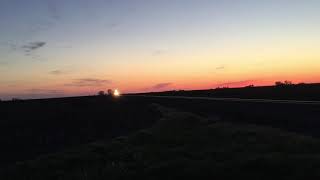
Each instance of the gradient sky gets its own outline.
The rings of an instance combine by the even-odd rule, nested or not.
[[[294,82],[320,82],[320,1],[314,0],[124,0],[0,0],[0,98],[5,99],[14,97],[33,98],[93,94],[100,90],[105,90],[109,88],[118,88],[123,92],[160,91],[174,89],[197,89],[214,88],[220,86],[269,85],[278,80],[290,80]]]

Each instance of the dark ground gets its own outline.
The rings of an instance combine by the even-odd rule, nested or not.
[[[270,99],[293,100],[320,100],[320,83],[315,83],[313,84],[296,84],[275,86],[253,87],[249,86],[240,88],[220,88],[205,90],[193,90],[187,91],[181,90],[177,91],[155,92],[145,93],[151,95],[177,96],[200,97],[212,97],[227,98],[260,99]],[[145,94],[144,92],[140,94]]]
[[[284,104],[242,102],[222,102],[201,100],[173,99],[149,97],[139,97],[127,96],[116,98],[97,96],[5,102],[0,102],[0,140],[1,146],[0,179],[97,179],[172,179],[193,177],[210,178],[244,178],[267,179],[278,177],[294,179],[302,179],[320,176],[320,152],[319,129],[320,105],[310,105]],[[253,89],[245,88],[249,95]],[[317,97],[315,92],[311,97]]]
[[[0,165],[4,165],[16,162],[35,158],[40,155],[60,151],[66,148],[84,144],[101,139],[108,139],[133,132],[139,129],[148,127],[156,121],[157,115],[143,102],[137,104],[135,101],[128,101],[125,98],[117,99],[106,97],[91,96],[93,97],[87,97],[35,100],[7,102],[0,103],[0,112],[1,116],[0,125],[0,142],[1,144]]]

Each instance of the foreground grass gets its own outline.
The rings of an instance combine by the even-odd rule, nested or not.
[[[151,128],[140,131],[126,137],[119,137],[109,142],[97,142],[72,150],[62,153],[40,157],[35,160],[19,163],[3,171],[0,179],[39,180],[48,179],[70,180],[77,179],[89,180],[102,179],[157,179],[200,178],[204,179],[223,178],[239,178],[268,179],[278,177],[289,179],[303,179],[320,177],[320,142],[316,139],[282,131],[278,129],[218,122],[205,119],[190,113],[178,112],[156,106],[162,113],[164,117]]]

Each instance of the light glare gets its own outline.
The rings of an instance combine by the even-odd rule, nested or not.
[[[120,92],[116,89],[114,91],[114,96],[120,96]]]

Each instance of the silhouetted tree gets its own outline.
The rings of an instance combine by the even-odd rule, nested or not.
[[[279,81],[275,82],[275,86],[280,87],[285,87],[295,85],[290,81],[286,80],[283,82]]]
[[[286,81],[288,80],[284,81],[284,85],[289,86],[287,85],[292,85],[294,84],[290,81]]]
[[[222,87],[217,87],[214,89],[218,90],[229,89],[229,87],[228,86],[224,86]]]
[[[280,81],[276,81],[275,84],[275,86],[283,86],[283,83]]]
[[[103,91],[99,91],[98,94],[100,96],[104,96],[105,94],[105,92]]]
[[[107,92],[107,93],[109,96],[113,95],[113,90],[112,89],[108,89]]]

